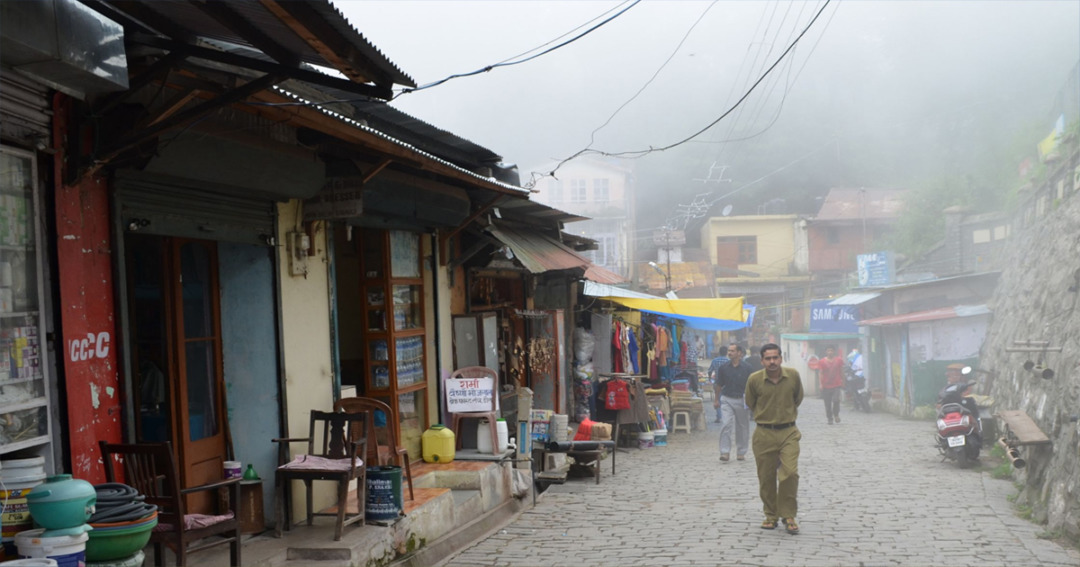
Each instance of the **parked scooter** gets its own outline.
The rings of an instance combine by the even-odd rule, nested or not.
[[[870,400],[871,398],[870,391],[865,378],[855,374],[850,365],[844,364],[845,386],[845,390],[850,398],[853,402],[855,408],[868,413],[872,411]]]
[[[936,445],[943,458],[955,461],[961,468],[965,468],[977,461],[982,445],[982,425],[977,404],[973,398],[966,394],[977,382],[971,381],[948,385],[939,393],[937,419]],[[963,374],[970,374],[970,367],[965,367]]]

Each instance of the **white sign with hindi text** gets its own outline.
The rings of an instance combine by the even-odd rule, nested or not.
[[[448,379],[445,383],[446,389],[445,393],[447,404],[447,412],[452,413],[487,412],[491,410],[492,397],[495,396],[495,406],[497,411],[499,403],[494,390],[494,378],[462,378],[460,379]]]

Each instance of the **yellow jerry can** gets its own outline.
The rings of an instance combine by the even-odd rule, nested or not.
[[[422,444],[423,460],[428,463],[449,463],[453,461],[455,454],[455,442],[456,440],[454,432],[442,424],[434,424],[422,434]]]

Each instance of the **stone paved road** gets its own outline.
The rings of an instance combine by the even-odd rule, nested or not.
[[[539,496],[536,505],[507,526],[443,563],[447,565],[781,565],[786,566],[869,565],[1080,565],[1080,553],[1036,537],[1044,528],[1016,516],[1007,497],[1016,491],[1010,481],[992,479],[989,473],[941,462],[932,443],[932,422],[902,420],[886,413],[860,414],[842,408],[842,425],[826,426],[822,401],[808,397],[801,410],[799,423],[803,436],[800,464],[800,536],[759,529],[762,516],[753,461],[719,463],[717,425],[711,424],[708,432],[672,435],[668,446],[620,454],[615,477],[607,463],[599,486],[591,480],[572,480]]]

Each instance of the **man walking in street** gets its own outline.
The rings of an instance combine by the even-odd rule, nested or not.
[[[730,459],[732,428],[736,441],[736,456],[739,461],[743,461],[748,450],[749,440],[749,412],[744,403],[744,398],[747,381],[751,373],[749,366],[741,363],[745,351],[740,345],[731,344],[727,350],[729,362],[718,369],[715,389],[720,406],[719,412],[722,416],[720,435],[720,460],[726,462]]]
[[[720,368],[729,362],[729,358],[718,352],[718,356],[713,359],[707,372],[708,378],[713,387],[713,405],[716,410],[716,414],[715,423],[721,423],[722,419],[722,411],[720,403],[720,390],[718,385],[718,373]]]
[[[828,347],[825,356],[818,361],[819,381],[826,410],[828,424],[840,423],[839,411],[840,407],[840,400],[844,384],[843,371],[844,359],[836,353],[834,348]]]
[[[775,529],[779,520],[783,521],[788,534],[796,534],[800,531],[796,521],[797,507],[799,442],[802,436],[796,425],[797,411],[804,395],[800,374],[793,369],[781,367],[782,355],[779,345],[770,343],[763,346],[760,352],[764,368],[750,375],[745,392],[745,400],[757,424],[752,441],[765,520],[760,527],[764,529]]]

